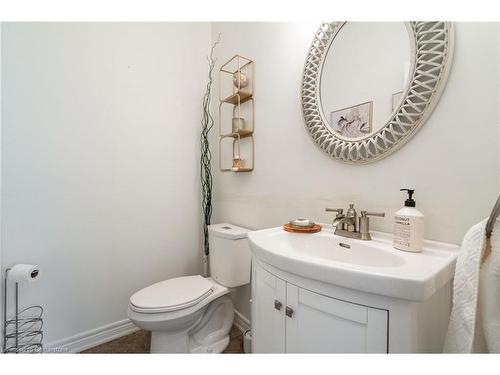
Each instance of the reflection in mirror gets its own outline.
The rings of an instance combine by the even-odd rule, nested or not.
[[[326,55],[322,72],[320,88],[320,95],[324,116],[330,128],[341,137],[349,139],[362,138],[374,133],[385,125],[394,109],[398,107],[408,85],[411,60],[411,50],[409,34],[404,23],[388,22],[350,22],[344,24],[337,34]]]

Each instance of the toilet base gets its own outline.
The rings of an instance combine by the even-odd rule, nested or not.
[[[230,339],[229,335],[216,342],[207,346],[201,346],[190,349],[190,353],[195,354],[216,353],[214,354],[222,353],[226,348],[229,345]]]
[[[190,327],[176,332],[156,330],[153,330],[151,336],[151,353],[222,353],[229,343],[230,340],[229,335],[234,319],[234,310],[232,302],[228,295],[223,295],[210,303],[198,321]]]
[[[183,331],[175,334],[170,332],[154,331],[151,334],[151,338],[150,353],[188,353],[188,336],[187,332]]]
[[[230,339],[229,335],[214,343],[205,346],[203,345],[190,348],[188,346],[189,336],[185,331],[175,335],[170,333],[158,332],[152,332],[151,337],[151,344],[150,353],[154,354],[163,353],[191,353],[195,354],[214,353],[222,353],[226,348],[229,345]]]

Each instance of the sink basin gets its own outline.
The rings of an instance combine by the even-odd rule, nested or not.
[[[289,235],[284,231],[278,231],[269,237],[269,246],[276,247],[282,246],[282,248],[290,253],[296,252],[295,255],[299,255],[347,264],[356,265],[378,267],[396,267],[404,264],[404,258],[392,251],[387,251],[371,241],[349,241],[334,235],[330,231],[330,235],[325,235],[325,233],[307,236],[293,234]]]
[[[330,224],[322,224],[322,231],[314,234],[302,234],[285,232],[281,227],[251,232],[248,236],[254,257],[282,270],[301,276],[336,285],[371,293],[415,301],[423,301],[427,299],[452,279],[459,246],[433,241],[425,241],[422,253],[410,253],[397,250],[392,247],[392,236],[385,233],[372,231],[372,241],[366,241],[351,239],[335,235]]]

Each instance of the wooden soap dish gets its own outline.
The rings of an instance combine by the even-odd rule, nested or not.
[[[321,231],[321,226],[317,224],[313,226],[309,227],[303,227],[293,226],[288,223],[287,223],[283,225],[283,229],[288,232],[297,233],[316,233]]]

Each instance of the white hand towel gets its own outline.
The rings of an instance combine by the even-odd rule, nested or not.
[[[450,353],[461,353],[482,352],[486,351],[481,329],[476,330],[476,322],[481,317],[477,315],[478,300],[479,280],[481,261],[485,248],[485,233],[486,219],[471,228],[466,234],[462,243],[461,250],[456,263],[453,291],[453,305],[447,334],[445,342],[444,351]]]
[[[480,320],[486,347],[488,352],[493,353],[500,353],[500,223],[497,221],[493,229],[491,237],[486,246],[490,246],[491,251],[481,267],[479,287],[479,310]]]

